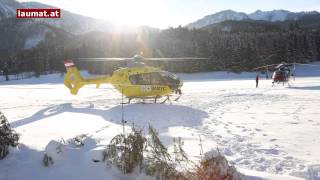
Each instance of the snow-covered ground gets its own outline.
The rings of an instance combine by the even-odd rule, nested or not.
[[[202,142],[203,151],[219,148],[233,164],[245,174],[247,179],[291,179],[308,178],[311,170],[316,171],[320,176],[320,67],[298,67],[296,81],[291,81],[290,85],[271,87],[271,80],[261,80],[259,88],[255,88],[255,73],[236,74],[220,72],[216,73],[180,74],[185,81],[182,91],[183,95],[178,102],[163,104],[132,104],[124,106],[124,115],[128,125],[133,124],[146,130],[149,122],[157,129],[166,145],[171,146],[173,137],[181,137],[184,141],[184,148],[194,161],[200,159],[200,137]],[[122,132],[121,121],[121,95],[110,85],[103,85],[99,90],[92,86],[87,86],[80,90],[78,96],[72,96],[62,82],[64,78],[59,75],[49,75],[36,79],[30,79],[0,83],[0,109],[7,117],[16,131],[21,134],[21,145],[16,149],[5,159],[0,161],[0,180],[67,179],[113,179],[132,179],[134,176],[125,176],[101,163],[94,163],[90,159],[94,151],[106,145],[114,135]],[[80,134],[89,134],[88,145],[80,149],[67,147],[61,158],[52,167],[44,167],[41,163],[46,145],[52,140],[70,139]],[[136,177],[141,179],[146,177]]]

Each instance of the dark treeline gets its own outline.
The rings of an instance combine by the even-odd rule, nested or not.
[[[288,62],[305,62],[320,59],[320,29],[316,26],[311,28],[299,22],[274,23],[266,22],[240,22],[231,21],[221,23],[215,26],[198,29],[189,29],[181,27],[167,29],[161,31],[149,28],[143,28],[131,33],[112,33],[92,32],[87,34],[77,35],[73,35],[51,28],[44,41],[34,48],[25,50],[21,50],[15,53],[2,54],[0,65],[3,66],[5,62],[9,62],[10,73],[16,73],[30,71],[40,74],[45,71],[64,71],[63,60],[67,58],[114,57],[132,57],[133,55],[142,53],[146,57],[206,57],[210,60],[193,61],[180,63],[152,64],[162,66],[171,71],[180,72],[212,71],[221,70],[232,71],[236,72],[243,71],[250,71],[255,67],[270,64],[279,63],[283,61]],[[77,63],[90,69],[93,72],[102,73],[111,72],[116,66],[123,66],[123,64],[111,63],[101,63],[93,62],[85,63]]]

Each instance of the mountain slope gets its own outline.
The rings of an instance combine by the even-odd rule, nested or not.
[[[275,21],[275,22],[263,20],[245,20],[237,21],[227,20],[219,23],[211,24],[207,26],[200,28],[202,29],[211,31],[230,32],[260,32],[264,33],[277,32],[284,32],[291,31],[295,29],[297,30],[301,30],[303,29],[308,31],[312,30],[313,31],[318,31],[319,28],[320,30],[320,14],[318,13],[307,13],[302,16],[296,20]]]
[[[318,12],[314,11],[308,12],[291,12],[286,10],[282,10],[264,11],[258,10],[250,14],[240,13],[242,12],[237,12],[230,10],[226,10],[228,11],[222,11],[215,14],[210,15],[206,16],[205,17],[187,25],[188,28],[201,28],[210,25],[216,24],[225,21],[231,21],[252,20],[259,20],[271,22],[296,21],[302,19],[306,16],[320,16]]]
[[[36,21],[48,24],[58,28],[62,28],[64,30],[74,34],[79,34],[88,32],[98,30],[106,32],[107,31],[111,31],[113,25],[109,22],[89,17],[84,16],[67,11],[62,9],[61,12],[62,16],[58,19],[35,19]],[[27,8],[55,8],[52,6],[36,2],[25,2],[21,4]]]
[[[1,41],[0,53],[6,53],[4,54],[15,52],[24,49],[28,49],[32,48],[36,46],[41,42],[46,39],[47,34],[50,33],[54,35],[58,30],[60,35],[63,34],[68,35],[69,33],[74,34],[78,34],[85,33],[93,31],[99,31],[108,32],[113,30],[113,25],[109,22],[88,17],[72,13],[68,11],[62,10],[62,17],[58,19],[35,19],[16,19],[16,9],[19,8],[54,8],[54,7],[44,4],[36,2],[26,2],[20,3],[15,0],[0,0],[0,43]],[[57,27],[56,32],[51,30]]]
[[[54,27],[43,23],[38,23],[31,19],[23,19],[7,18],[0,21],[0,43],[1,41],[0,52],[2,54],[8,54],[16,52],[20,50],[26,49],[30,49],[35,47],[41,42],[45,40],[49,34],[58,38],[58,36],[67,36],[71,34],[59,28]]]
[[[214,24],[228,20],[242,20],[249,19],[248,15],[247,15],[244,13],[240,13],[230,10],[225,10],[227,11],[222,11],[215,14],[206,16],[203,18],[187,25],[187,27],[192,28],[199,28],[204,27],[209,25]]]
[[[287,15],[291,13],[290,11],[282,10],[264,11],[258,10],[248,15],[250,19],[255,20],[261,20],[274,22],[277,21],[283,21],[287,20]],[[292,14],[294,14],[293,12]]]
[[[282,30],[283,29],[285,29],[277,23],[258,20],[251,20],[233,21],[228,21],[230,20],[214,24],[209,25],[202,28],[203,29],[213,31],[233,32],[278,32]]]
[[[14,0],[1,0],[0,3],[0,20],[5,18],[14,17],[16,14],[16,10],[17,8],[21,8],[24,6],[18,2]]]
[[[80,15],[61,9],[62,17],[58,19],[32,19],[37,23],[41,23],[50,25],[59,28],[71,33],[76,34],[84,33],[92,31],[97,31],[95,30],[106,32],[112,31],[113,26],[110,22]],[[8,18],[14,18],[16,15],[16,9],[19,8],[55,8],[55,7],[40,3],[36,2],[26,2],[20,3],[15,0],[0,0],[0,20]]]

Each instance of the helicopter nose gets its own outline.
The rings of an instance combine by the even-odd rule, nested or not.
[[[179,79],[178,88],[179,90],[183,85],[183,84],[182,80]]]
[[[168,86],[169,86],[171,90],[177,91],[180,90],[181,86],[182,88],[183,82],[179,79],[175,79],[175,80],[168,84]]]
[[[175,85],[176,89],[175,87],[175,93],[181,95],[182,94],[181,87],[183,86],[183,82],[179,79],[177,82],[176,87]]]

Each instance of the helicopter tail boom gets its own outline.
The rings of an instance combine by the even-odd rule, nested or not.
[[[110,76],[105,76],[89,78],[87,79],[83,77],[80,73],[80,72],[73,62],[72,60],[65,60],[64,63],[67,70],[67,72],[65,76],[64,81],[65,86],[69,88],[71,93],[71,94],[75,95],[78,93],[79,89],[83,87],[85,85],[91,84],[95,84],[98,89],[101,83],[110,83]]]

